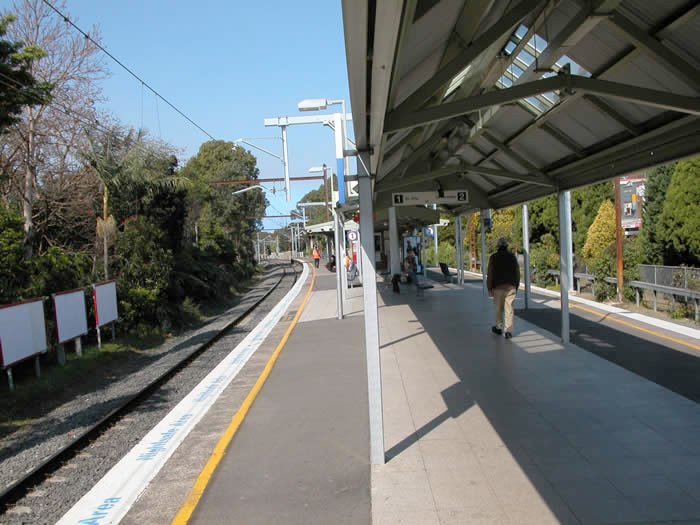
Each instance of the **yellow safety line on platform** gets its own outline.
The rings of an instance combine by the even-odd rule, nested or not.
[[[313,289],[316,275],[315,270],[312,266],[312,276],[309,288],[296,314],[256,382],[238,410],[216,445],[206,464],[200,473],[187,499],[171,522],[174,525],[183,525],[187,524],[198,504],[208,484],[232,439],[240,426],[261,389],[271,372],[278,357],[290,336],[297,323],[299,318],[303,311]]]
[[[650,334],[660,338],[668,340],[673,342],[696,350],[700,350],[700,346],[656,332],[656,331],[640,327],[636,325],[613,317],[607,317],[608,320],[627,326],[636,330]],[[570,303],[570,307],[582,310],[599,316],[602,312],[594,310],[574,304]]]

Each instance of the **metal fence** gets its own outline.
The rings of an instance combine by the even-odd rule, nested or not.
[[[680,266],[639,265],[640,278],[639,280],[650,283],[692,290],[700,290],[700,268]]]

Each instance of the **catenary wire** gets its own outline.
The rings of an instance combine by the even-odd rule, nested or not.
[[[92,38],[65,15],[55,7],[47,0],[42,0],[46,5],[60,16],[65,22],[69,24],[108,56],[120,66],[140,82],[158,97],[188,121],[211,139],[216,140],[213,136],[198,124],[164,97],[128,67]]]

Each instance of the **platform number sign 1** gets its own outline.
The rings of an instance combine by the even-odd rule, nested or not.
[[[394,204],[403,204],[403,195],[401,194],[394,194]]]
[[[465,191],[461,191],[457,192],[457,201],[462,202],[466,202],[467,200],[467,192]]]

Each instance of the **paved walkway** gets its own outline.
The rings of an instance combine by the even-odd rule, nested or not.
[[[379,313],[386,457],[386,465],[370,467],[361,287],[349,291],[345,321],[335,320],[334,276],[322,269],[313,294],[269,378],[247,416],[193,516],[193,523],[423,524],[530,523],[700,523],[700,408],[697,404],[574,345],[562,346],[556,336],[518,317],[512,341],[491,334],[491,306],[482,294],[480,281],[468,281],[463,288],[453,284],[438,284],[419,298],[411,288],[398,295],[380,283]],[[203,459],[194,459],[196,445],[220,434],[223,420],[229,420],[257,375],[252,367],[217,406],[207,427],[179,452],[162,485],[155,483],[142,503],[164,500],[182,501],[182,494],[165,494],[176,478],[190,488]],[[277,344],[294,311],[289,313],[253,364],[259,369]]]

